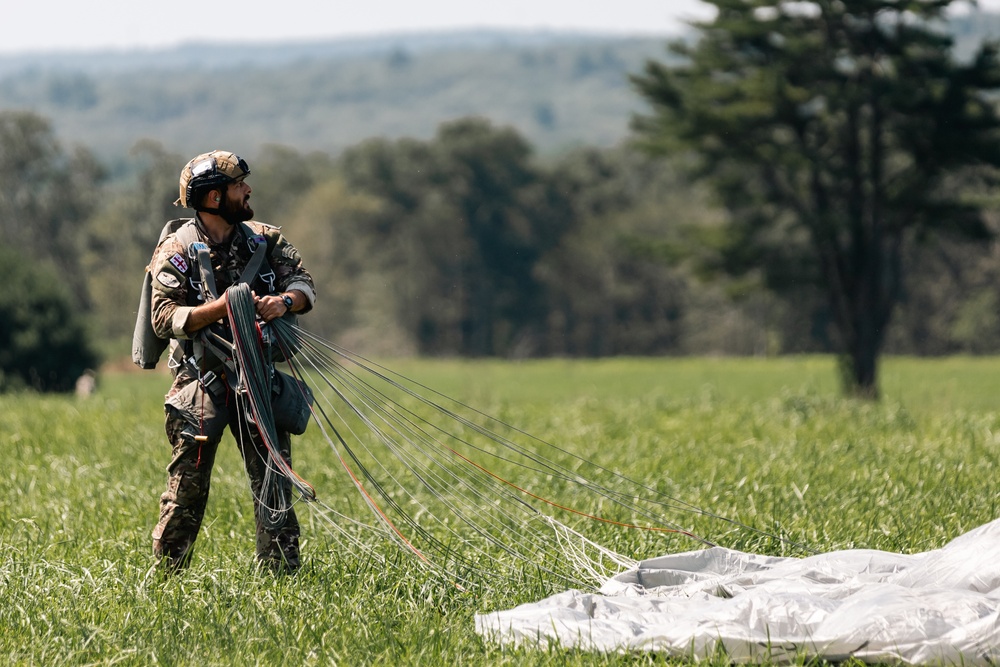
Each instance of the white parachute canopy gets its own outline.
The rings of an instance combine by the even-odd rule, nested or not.
[[[999,519],[959,537],[940,549],[908,556],[872,550],[846,550],[803,558],[765,557],[717,547],[651,559],[608,580],[597,595],[573,590],[509,610],[479,615],[475,620],[478,633],[500,642],[527,645],[550,645],[598,651],[656,651],[679,657],[708,658],[723,654],[734,662],[789,662],[803,657],[839,661],[850,657],[871,663],[995,665],[1000,657],[1000,523]]]

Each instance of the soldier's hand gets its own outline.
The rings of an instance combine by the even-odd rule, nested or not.
[[[282,300],[280,296],[265,296],[263,297],[255,297],[255,305],[257,314],[267,323],[282,316],[287,312],[287,308]]]

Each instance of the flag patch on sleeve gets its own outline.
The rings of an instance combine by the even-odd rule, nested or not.
[[[187,273],[188,269],[187,262],[181,254],[177,253],[172,256],[169,261],[176,268],[183,273]]]

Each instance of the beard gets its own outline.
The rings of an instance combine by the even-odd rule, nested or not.
[[[240,222],[251,220],[254,214],[253,209],[248,205],[248,196],[242,200],[234,200],[227,195],[219,206],[218,215],[224,219],[230,225],[234,225]]]

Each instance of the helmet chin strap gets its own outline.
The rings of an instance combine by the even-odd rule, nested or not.
[[[235,224],[238,220],[232,219],[225,214],[224,207],[220,206],[216,206],[215,208],[209,208],[202,206],[195,206],[194,210],[198,212],[207,212],[222,218],[225,222],[231,226]],[[219,203],[220,199],[218,198],[214,198],[215,203]]]

